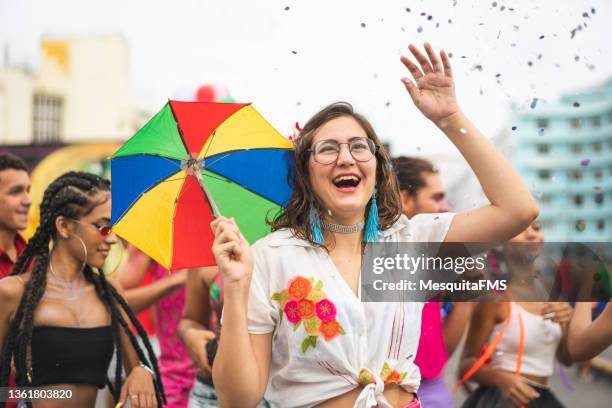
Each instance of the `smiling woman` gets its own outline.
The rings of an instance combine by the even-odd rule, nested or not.
[[[440,128],[468,162],[492,204],[466,213],[421,214],[408,219],[402,216],[398,183],[387,156],[370,124],[347,103],[332,104],[319,112],[306,124],[296,144],[293,193],[287,207],[271,224],[273,232],[250,247],[233,220],[220,217],[211,224],[215,235],[213,249],[225,288],[224,319],[213,374],[221,405],[231,407],[254,407],[263,396],[274,407],[354,407],[411,408],[421,406],[416,394],[420,381],[420,372],[414,361],[418,345],[423,304],[416,302],[360,302],[360,278],[362,253],[367,242],[426,242],[459,241],[492,242],[508,239],[526,227],[537,215],[538,210],[525,185],[507,161],[463,114],[455,98],[451,67],[444,50],[437,56],[429,44],[425,44],[426,58],[413,44],[409,48],[421,67],[403,57],[402,62],[417,83],[403,77],[402,81],[417,108]]]
[[[0,360],[0,387],[6,387],[13,365],[16,370],[16,383],[18,387],[37,387],[45,389],[72,390],[71,399],[50,399],[34,402],[35,407],[94,407],[98,389],[107,385],[106,372],[114,349],[118,360],[123,359],[128,378],[122,383],[120,364],[115,374],[114,395],[116,401],[124,403],[129,395],[131,407],[152,407],[160,405],[164,397],[155,356],[145,333],[118,290],[107,280],[101,269],[112,245],[118,240],[109,228],[111,211],[110,182],[89,173],[69,172],[52,182],[45,192],[40,207],[41,223],[18,260],[10,277],[0,280],[0,350],[3,350]],[[147,349],[147,356],[141,349],[129,323],[136,328]]]

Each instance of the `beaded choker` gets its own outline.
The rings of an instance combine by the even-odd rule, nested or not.
[[[322,220],[321,219],[321,224],[322,228],[328,231],[337,233],[348,234],[355,233],[363,230],[364,226],[364,221],[353,225],[344,225],[332,223],[328,223]]]

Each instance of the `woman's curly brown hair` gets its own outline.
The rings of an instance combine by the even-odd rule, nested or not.
[[[350,117],[356,120],[364,130],[368,138],[372,139],[377,147],[375,157],[377,161],[376,178],[376,196],[379,213],[379,225],[381,230],[387,229],[398,220],[401,214],[401,204],[397,179],[392,170],[391,161],[369,121],[364,116],[355,112],[351,104],[344,102],[336,102],[325,107],[311,118],[305,125],[296,141],[295,163],[292,195],[285,209],[277,214],[273,220],[268,223],[274,231],[284,228],[290,228],[296,237],[308,241],[313,245],[317,246],[312,237],[309,220],[310,204],[314,202],[317,210],[321,214],[322,204],[313,191],[309,177],[309,165],[310,150],[315,133],[327,122],[340,117]],[[365,215],[369,211],[370,203],[367,204]]]

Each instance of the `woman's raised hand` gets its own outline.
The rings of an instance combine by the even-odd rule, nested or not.
[[[232,218],[219,217],[211,223],[211,227],[215,236],[214,242],[212,246],[212,251],[215,256],[219,269],[225,284],[232,283],[236,283],[250,278],[253,268],[253,262],[249,244],[241,233],[235,222]]]
[[[424,47],[428,57],[424,56],[412,43],[408,47],[421,68],[403,55],[400,60],[410,72],[416,83],[407,78],[401,79],[417,108],[428,118],[440,126],[444,127],[444,121],[460,111],[455,94],[451,66],[447,55],[444,50],[440,50],[440,57],[438,57],[429,43],[425,43]]]

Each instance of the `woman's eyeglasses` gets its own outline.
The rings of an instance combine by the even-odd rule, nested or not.
[[[313,155],[314,160],[319,163],[324,165],[331,164],[337,161],[340,153],[341,145],[347,144],[352,157],[357,161],[362,162],[367,162],[373,158],[378,148],[372,140],[368,138],[360,137],[351,139],[349,142],[339,143],[335,140],[331,139],[326,140],[322,140],[314,144],[312,148],[307,151]]]

